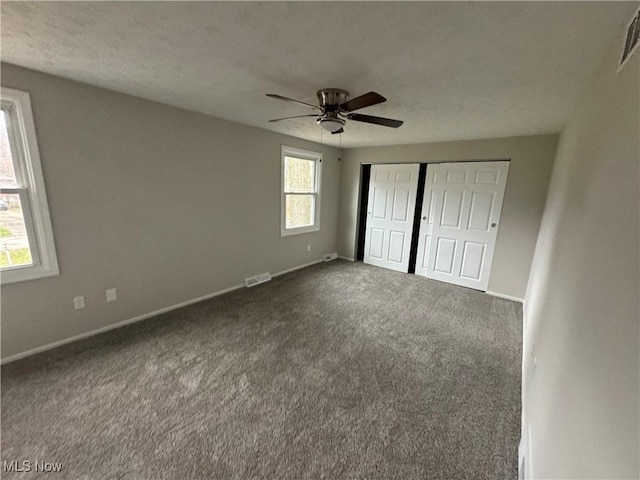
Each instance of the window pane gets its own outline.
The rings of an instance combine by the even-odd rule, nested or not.
[[[306,195],[286,194],[286,228],[295,228],[313,225],[314,221],[314,195]]]
[[[291,157],[285,157],[285,191],[304,192],[314,192],[315,184],[314,175],[315,165],[315,161],[313,161]]]
[[[0,268],[31,265],[33,263],[19,194],[0,194]]]
[[[16,188],[17,184],[9,141],[6,120],[6,114],[3,109],[0,118],[0,186],[7,188]]]

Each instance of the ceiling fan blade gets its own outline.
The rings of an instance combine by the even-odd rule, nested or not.
[[[344,130],[345,129],[341,128],[340,129],[334,132],[331,133],[333,134],[340,134],[344,132]]]
[[[286,117],[269,120],[269,122],[277,122],[282,120],[298,118],[309,117],[317,117],[317,115],[315,114],[309,114],[305,115],[302,115]]]
[[[359,114],[356,113],[348,115],[347,119],[368,123],[375,124],[389,127],[396,128],[400,127],[404,122],[399,120],[390,119],[381,117]]]
[[[285,97],[280,95],[274,94],[266,94],[266,96],[277,99],[282,100],[293,102],[307,106],[318,110],[322,111],[320,107],[315,105],[310,104],[297,100]]]
[[[350,112],[353,111],[370,106],[385,102],[386,98],[375,92],[370,92],[355,98],[349,100],[340,105],[340,108],[344,111]]]

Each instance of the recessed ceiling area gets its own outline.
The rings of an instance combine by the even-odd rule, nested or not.
[[[620,39],[629,16],[636,7],[635,2],[2,2],[2,61],[245,124],[317,142],[352,147],[417,143],[559,132],[606,51]],[[268,124],[268,119],[313,113],[306,107],[265,97],[270,92],[317,105],[316,90],[329,87],[347,89],[353,97],[373,90],[386,97],[388,102],[363,109],[359,113],[404,120],[404,125],[397,129],[348,121],[343,135],[329,135],[311,117]]]

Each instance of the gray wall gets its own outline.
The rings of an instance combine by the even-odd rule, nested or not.
[[[426,163],[468,160],[511,160],[495,252],[488,291],[523,299],[526,287],[557,145],[557,135],[535,136],[384,147],[350,149],[343,152],[341,167],[340,206],[338,248],[339,254],[352,259],[355,255],[361,163]]]
[[[561,136],[526,296],[523,375],[523,408],[526,438],[531,427],[530,462],[533,478],[639,479],[640,389],[639,227],[640,129],[640,53],[617,75],[620,44],[616,42],[595,79],[582,97]],[[534,378],[533,357],[538,359]]]
[[[5,64],[2,65],[2,85],[30,92],[61,273],[56,277],[7,285],[2,288],[2,358],[240,284],[245,277],[266,271],[277,272],[317,260],[325,253],[336,251],[339,180],[339,150],[159,104]],[[280,238],[280,148],[282,144],[323,152],[321,231]],[[74,312],[72,298],[80,294],[86,297],[86,309]],[[104,290],[110,287],[118,288],[118,301],[106,304]]]

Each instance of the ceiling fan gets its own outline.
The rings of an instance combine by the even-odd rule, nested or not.
[[[320,126],[334,134],[343,133],[346,121],[350,120],[396,128],[402,125],[403,121],[374,116],[360,114],[351,112],[359,109],[385,102],[386,98],[375,92],[370,92],[349,100],[349,92],[345,90],[332,88],[318,90],[317,95],[319,102],[318,106],[275,94],[265,94],[269,97],[301,104],[319,111],[319,113],[286,117],[269,120],[270,123],[288,119],[307,117],[317,117],[317,122]]]

